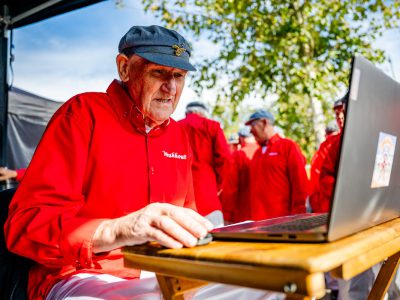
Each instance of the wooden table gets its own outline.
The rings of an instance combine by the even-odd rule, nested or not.
[[[235,242],[231,241],[213,241],[209,245],[192,248],[176,249],[166,249],[155,243],[123,248],[126,266],[155,272],[165,299],[183,299],[182,294],[207,282],[216,282],[269,290],[287,293],[289,299],[303,299],[322,298],[325,293],[324,273],[329,272],[336,277],[344,279],[350,279],[381,261],[385,261],[372,289],[369,299],[374,300],[383,298],[398,266],[400,255],[400,219],[396,219],[334,242],[312,244],[296,243]]]

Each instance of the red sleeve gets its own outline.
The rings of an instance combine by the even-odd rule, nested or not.
[[[305,168],[305,158],[297,144],[293,143],[290,147],[288,155],[288,164],[289,178],[291,186],[291,209],[290,213],[293,214],[305,213],[306,209],[305,205],[308,194],[308,180]]]
[[[16,179],[19,183],[22,180],[25,174],[26,170],[27,169],[24,168],[16,170],[17,174]]]
[[[184,206],[185,207],[190,208],[196,211],[197,211],[197,207],[196,207],[194,190],[193,181],[192,169],[193,157],[193,153],[189,143],[189,141],[190,140],[186,139],[190,153],[189,158],[188,170],[189,178],[189,189],[185,199]],[[187,138],[186,132],[185,134],[186,138]]]
[[[332,144],[332,137],[334,136],[329,136],[320,146],[314,155],[311,161],[310,180],[310,204],[313,212],[320,212],[321,208],[320,209],[319,196],[319,190],[320,176],[323,163],[329,152],[331,148]]]
[[[90,118],[81,119],[68,110],[68,104],[56,113],[49,124],[30,164],[29,168],[10,205],[9,216],[5,226],[6,240],[8,248],[15,253],[28,257],[46,266],[62,266],[66,264],[89,266],[92,262],[92,235],[103,219],[92,219],[82,218],[76,215],[84,203],[82,187],[92,129]]]
[[[239,172],[238,159],[239,153],[235,152],[232,156],[228,163],[227,171],[230,176],[226,176],[226,180],[224,180],[223,185],[223,190],[221,196],[221,200],[222,208],[224,216],[224,220],[232,222],[234,221],[234,212],[235,212],[238,199],[239,185]]]
[[[221,128],[219,123],[216,122],[215,132],[214,136],[213,145],[213,164],[215,173],[217,178],[218,187],[220,190],[223,186],[223,182],[226,177],[226,173],[228,170],[229,161],[231,157],[231,153],[224,133]]]
[[[317,208],[318,206],[318,212],[325,212],[329,211],[335,182],[336,174],[336,166],[338,158],[339,153],[340,139],[339,135],[331,144],[330,150],[325,159],[321,167],[321,171],[319,183],[318,196],[318,200],[317,198],[318,203]]]

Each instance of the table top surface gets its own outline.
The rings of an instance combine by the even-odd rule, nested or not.
[[[364,269],[400,251],[400,218],[398,218],[334,242],[326,243],[286,243],[239,241],[213,241],[208,245],[191,248],[175,249],[166,249],[155,243],[151,243],[143,245],[125,247],[123,251],[127,260],[134,260],[137,267],[141,267],[142,261],[145,268],[147,258],[158,259],[162,261],[166,259],[172,259],[177,262],[185,262],[190,261],[195,262],[198,267],[203,263],[208,267],[209,263],[218,264],[230,264],[266,268],[264,267],[296,269],[310,273],[331,271],[350,262],[362,264]]]

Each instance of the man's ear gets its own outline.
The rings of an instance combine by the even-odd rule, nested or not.
[[[127,82],[129,79],[129,58],[124,54],[118,54],[116,58],[116,62],[119,76],[122,82]]]
[[[264,118],[260,120],[262,123],[265,128],[269,123],[269,120],[265,118]]]

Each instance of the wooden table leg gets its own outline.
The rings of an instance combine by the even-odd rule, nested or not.
[[[197,289],[204,285],[209,284],[207,282],[181,278],[162,275],[157,274],[156,276],[162,293],[165,300],[184,300],[184,294],[192,290]]]
[[[395,274],[399,264],[400,258],[400,252],[390,257],[383,263],[371,291],[369,295],[368,300],[372,300],[383,299]]]

